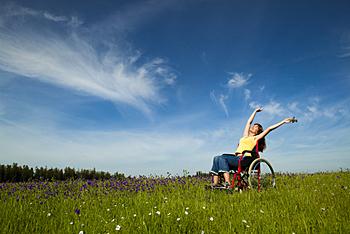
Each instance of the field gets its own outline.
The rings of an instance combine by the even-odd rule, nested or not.
[[[309,174],[281,174],[277,176],[277,188],[259,193],[254,191],[235,192],[231,194],[221,191],[207,191],[203,188],[211,180],[207,177],[186,176],[180,177],[146,177],[128,178],[122,180],[89,181],[75,180],[60,182],[46,182],[4,183],[0,184],[0,233],[143,233],[293,233],[350,233],[350,172],[345,170],[340,172]]]

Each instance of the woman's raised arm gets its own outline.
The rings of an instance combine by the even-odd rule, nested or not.
[[[259,140],[266,136],[268,133],[277,128],[281,126],[286,123],[290,123],[297,122],[297,121],[294,117],[292,118],[287,118],[278,123],[271,126],[264,130],[263,132],[256,136],[255,137],[256,140]]]
[[[256,113],[262,111],[262,108],[259,107],[258,109],[257,107],[251,115],[246,124],[244,131],[243,136],[248,136],[250,127],[255,117]]]

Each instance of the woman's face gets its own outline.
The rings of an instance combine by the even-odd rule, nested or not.
[[[252,127],[251,125],[250,131],[253,135],[257,135],[259,132],[260,127],[257,125],[253,125]]]

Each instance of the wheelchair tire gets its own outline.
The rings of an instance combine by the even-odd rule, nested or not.
[[[253,161],[249,167],[248,172],[248,182],[250,189],[255,190],[262,191],[267,190],[273,188],[275,188],[276,184],[275,183],[275,176],[274,171],[270,163],[265,159],[261,158],[258,158]],[[260,182],[260,187],[259,185]]]

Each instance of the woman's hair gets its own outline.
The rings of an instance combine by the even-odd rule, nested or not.
[[[259,140],[258,143],[258,151],[263,152],[266,148],[266,143],[265,138],[263,138]],[[257,123],[254,123],[255,126],[256,124],[259,128],[258,131],[256,135],[257,135],[263,132],[263,128],[261,124]]]

